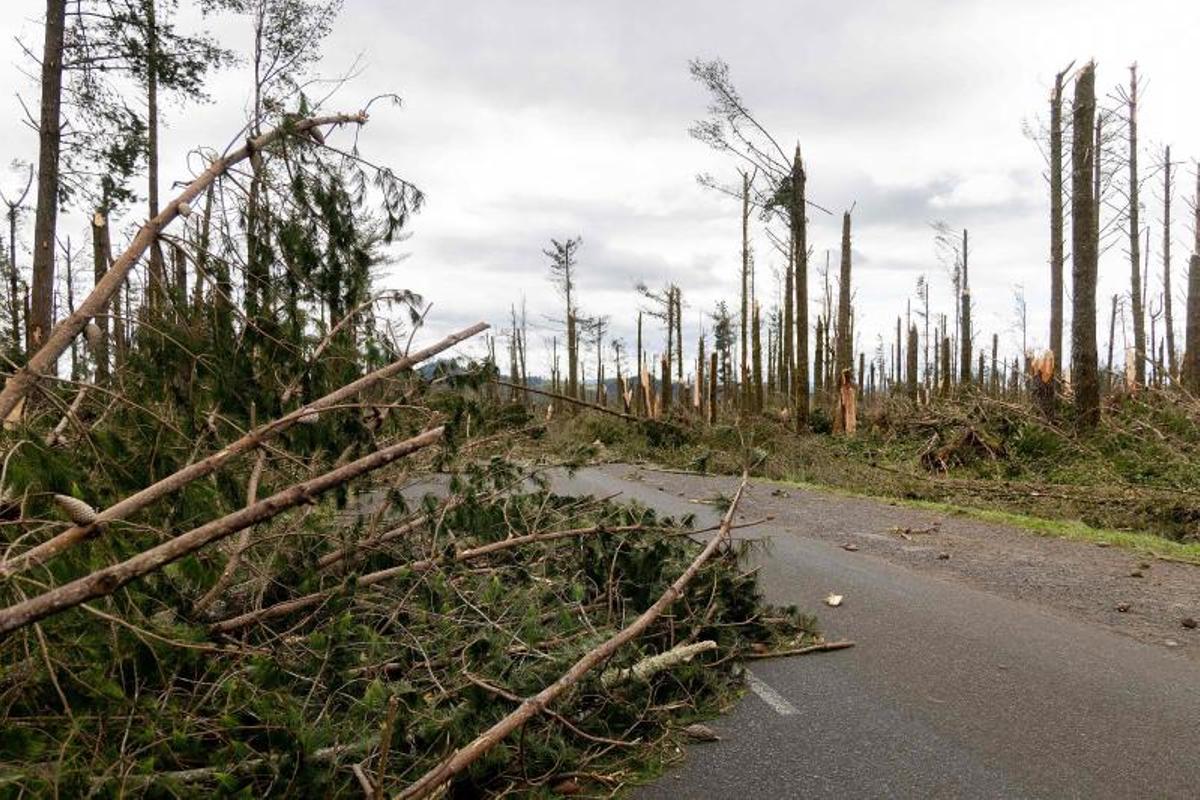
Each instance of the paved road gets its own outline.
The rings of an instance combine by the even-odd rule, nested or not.
[[[745,535],[770,538],[770,551],[758,559],[768,600],[818,610],[827,638],[854,638],[856,648],[800,658],[753,662],[751,690],[732,712],[713,723],[723,741],[690,748],[684,765],[634,793],[639,798],[973,797],[1200,798],[1200,662],[1179,652],[1138,641],[1101,625],[921,571],[866,552],[851,553],[806,531],[803,519],[784,525],[777,519]],[[586,470],[558,484],[573,491],[606,494],[616,491],[670,513],[696,513],[705,521],[716,516],[709,507],[688,501],[731,483],[673,476],[669,490],[630,476],[629,467]],[[772,491],[763,485],[752,490],[747,511],[754,513]],[[820,600],[832,590],[847,598],[840,609],[825,609]],[[878,502],[865,510],[886,519],[890,507]],[[830,503],[874,503],[830,497]]]

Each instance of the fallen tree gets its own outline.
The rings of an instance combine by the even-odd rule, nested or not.
[[[56,325],[44,343],[29,359],[25,365],[9,376],[0,394],[0,419],[11,420],[14,411],[43,374],[52,372],[58,360],[91,319],[102,314],[137,262],[170,224],[182,214],[190,212],[190,204],[218,179],[239,163],[287,136],[306,135],[325,126],[349,124],[364,125],[368,119],[367,113],[362,111],[354,113],[342,113],[289,121],[246,142],[243,146],[213,161],[152,219],[143,224],[127,248],[111,265],[89,294],[70,315]]]
[[[444,433],[444,427],[438,427],[378,451],[312,479],[297,484],[235,512],[178,536],[121,563],[98,570],[76,580],[16,604],[0,611],[0,637],[45,618],[93,599],[111,594],[137,578],[159,569],[209,544],[273,517],[286,510],[307,502],[322,493],[438,442]]]
[[[442,352],[488,328],[488,323],[479,322],[356,380],[273,421],[254,429],[210,456],[192,463],[97,513],[88,525],[75,525],[6,563],[0,563],[0,578],[25,570],[44,562],[77,543],[99,532],[106,523],[125,518],[178,491],[189,483],[211,474],[238,456],[256,449],[268,441],[326,409],[340,405],[384,381]]]

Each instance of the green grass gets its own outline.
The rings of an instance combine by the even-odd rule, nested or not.
[[[858,492],[839,487],[792,480],[774,480],[769,482],[841,495],[849,497],[884,500],[908,507],[970,518],[985,522],[1008,525],[1039,536],[1064,539],[1094,544],[1105,544],[1150,556],[1185,561],[1200,566],[1200,542],[1176,542],[1151,533],[1092,527],[1079,520],[1050,519],[995,509],[977,508],[940,502]]]

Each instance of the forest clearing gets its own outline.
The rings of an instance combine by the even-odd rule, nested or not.
[[[380,10],[365,0],[44,0],[12,28],[13,154],[0,179],[0,381],[0,797],[544,797],[1189,796],[1200,777],[1200,694],[1200,166],[1168,137],[1195,135],[1170,73],[1148,101],[1146,69],[1069,55],[1008,71],[1019,88],[1049,76],[1007,133],[1025,166],[974,184],[967,172],[900,189],[871,181],[847,195],[822,175],[846,167],[815,106],[779,112],[785,79],[709,55],[665,62],[681,109],[621,84],[614,94],[632,108],[563,122],[549,98],[580,93],[550,74],[510,111],[529,141],[450,102],[447,110],[376,88],[356,44]],[[492,35],[496,9],[480,10],[460,55],[461,15],[422,7],[407,57],[442,64],[447,94],[510,77],[496,66],[538,56]],[[602,120],[653,106],[670,135],[623,140]],[[605,242],[648,235],[643,225],[679,244],[673,254]],[[616,11],[561,9],[530,27],[587,19],[625,19]],[[546,173],[506,195],[488,194],[510,169]],[[573,64],[583,85],[612,64],[585,51]],[[572,187],[530,206],[539,179]],[[582,177],[560,173],[554,129]],[[591,184],[614,163],[627,166],[613,189]],[[617,21],[619,52],[645,44]],[[614,211],[606,190],[639,197]],[[672,177],[649,184],[645,158]],[[595,123],[604,131],[578,142],[571,132]]]

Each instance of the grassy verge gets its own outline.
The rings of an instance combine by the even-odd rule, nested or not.
[[[1010,524],[1044,535],[1103,543],[1170,558],[1200,561],[1200,408],[1173,395],[1146,393],[1110,402],[1100,429],[1080,437],[1067,421],[1052,425],[1026,406],[971,396],[917,408],[903,401],[890,401],[862,414],[858,435],[850,438],[823,433],[796,435],[787,424],[769,416],[708,426],[688,416],[672,418],[667,425],[629,422],[583,413],[556,419],[540,447],[576,464],[592,460],[646,462],[711,474],[737,474],[748,465],[754,477],[795,481],[863,496],[884,497],[913,505],[972,514],[978,518]]]
[[[1093,527],[1079,520],[1063,519],[1052,519],[992,508],[981,508],[928,500],[912,499],[884,494],[863,492],[798,480],[772,479],[773,483],[807,489],[835,493],[843,496],[890,501],[908,507],[950,515],[961,516],[985,522],[1007,525],[1040,536],[1065,539],[1104,546],[1117,547],[1157,558],[1182,561],[1200,566],[1200,542],[1170,540],[1152,533]]]

